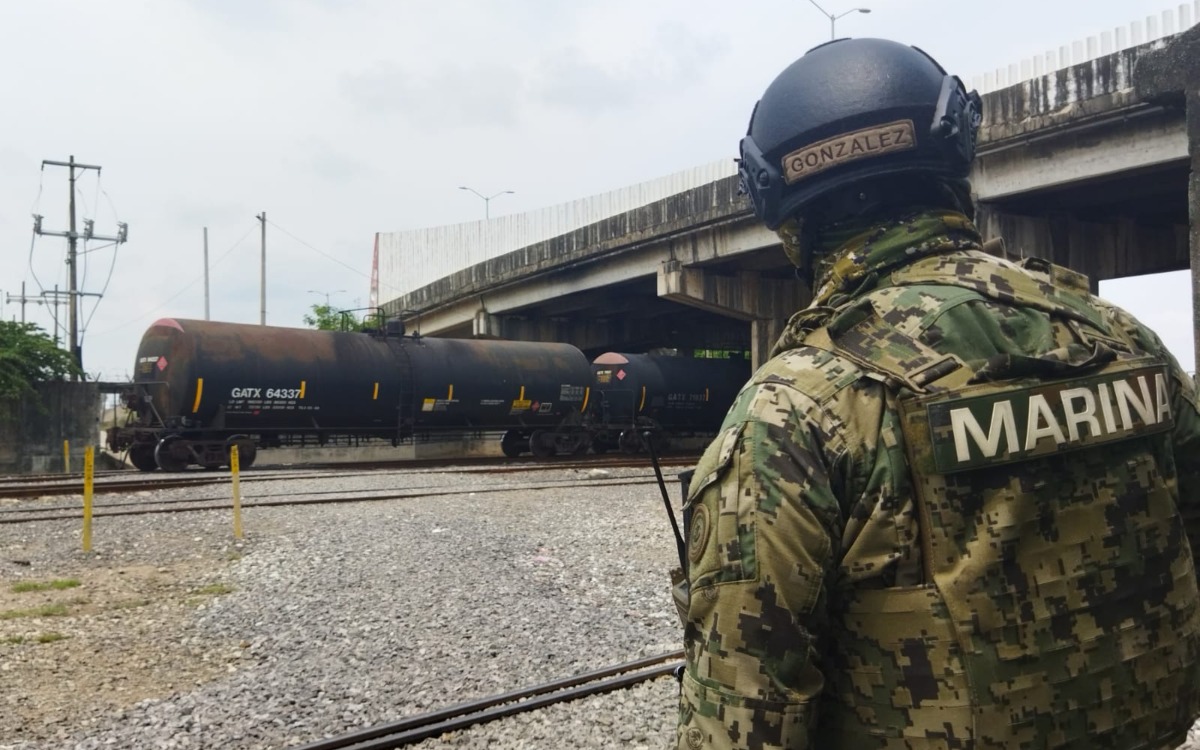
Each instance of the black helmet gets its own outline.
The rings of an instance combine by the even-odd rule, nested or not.
[[[920,49],[881,39],[845,39],[817,46],[785,69],[768,87],[752,114],[747,136],[741,140],[739,168],[743,189],[750,195],[757,215],[773,230],[819,197],[865,179],[905,173],[918,173],[950,180],[965,179],[975,152],[975,138],[981,118],[981,99],[975,91],[968,93],[961,82]]]

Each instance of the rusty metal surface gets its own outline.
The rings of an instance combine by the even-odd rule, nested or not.
[[[616,690],[673,673],[683,663],[670,660],[682,659],[683,651],[676,651],[616,665],[592,672],[441,709],[302,746],[298,750],[388,750],[413,744],[429,738],[538,708]]]
[[[432,428],[466,424],[474,426],[554,426],[582,408],[592,381],[591,369],[585,356],[573,346],[553,343],[427,338],[405,341],[413,366],[414,397],[420,415],[419,422]]]
[[[595,392],[588,415],[600,424],[632,423],[636,417],[650,418],[667,431],[716,431],[735,396],[750,376],[749,363],[743,360],[709,359],[660,355],[609,352],[595,359],[592,366],[596,381]]]
[[[379,336],[362,334],[163,318],[147,331],[138,352],[135,381],[152,397],[153,407],[170,428],[255,433],[324,433],[390,435],[403,438],[415,432],[456,427],[495,428],[530,425],[555,425],[582,407],[592,377],[585,357],[576,348],[562,344]],[[154,417],[147,409],[144,420]]]

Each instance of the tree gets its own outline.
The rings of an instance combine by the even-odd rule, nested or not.
[[[327,304],[315,304],[311,306],[312,313],[304,315],[303,322],[310,327],[320,330],[347,331],[361,331],[368,327],[367,323],[356,318],[352,313],[340,311]]]
[[[0,320],[0,399],[14,399],[32,391],[35,383],[57,380],[81,372],[68,352],[58,347],[51,337],[35,324],[27,323],[7,322]]]

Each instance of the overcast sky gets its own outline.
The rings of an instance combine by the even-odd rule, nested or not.
[[[117,219],[130,223],[129,242],[118,250],[98,248],[81,259],[82,289],[106,294],[83,305],[85,369],[108,380],[127,377],[143,330],[158,317],[203,317],[202,227],[209,227],[213,319],[259,322],[259,211],[268,212],[268,324],[299,326],[309,306],[326,298],[338,307],[366,306],[373,233],[475,220],[483,216],[483,202],[456,186],[469,185],[486,194],[514,190],[492,202],[492,215],[534,209],[632,184],[734,154],[753,103],[780,68],[829,35],[828,20],[804,0],[556,0],[462,1],[206,0],[0,0],[0,289],[6,295],[66,285],[64,240],[44,237],[31,244],[31,212],[44,213],[46,230],[67,228],[67,170],[40,166],[43,158],[103,165],[103,174],[83,173],[76,186],[80,217],[95,218],[98,234],[114,234]],[[873,11],[840,19],[839,35],[890,37],[922,47],[964,79],[1176,6],[1160,0],[1013,0],[991,3],[956,0],[864,0]],[[1136,283],[1105,285],[1102,291],[1155,325],[1191,370],[1190,300],[1184,273],[1142,295]],[[51,328],[48,308],[28,307],[27,318]],[[855,8],[854,1],[824,0],[835,14]],[[5,305],[4,318],[20,316],[17,305]]]

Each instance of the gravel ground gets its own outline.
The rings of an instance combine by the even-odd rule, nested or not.
[[[577,469],[517,474],[389,472],[256,483],[251,472],[243,483],[244,499],[311,492],[381,491],[407,488],[456,489],[462,494],[424,499],[246,510],[246,539],[234,543],[228,513],[209,512],[96,519],[93,553],[80,553],[78,523],[53,522],[0,526],[0,750],[128,748],[281,748],[677,648],[680,634],[666,583],[675,550],[656,486],[617,486],[621,478],[650,478],[646,470],[608,470],[601,476]],[[677,685],[669,676],[626,690],[531,712],[426,741],[418,748],[665,748],[673,741]],[[12,583],[78,580],[78,587],[15,593]],[[206,487],[155,492],[166,498],[213,497],[228,489]],[[529,486],[557,482],[561,488],[530,490]],[[131,499],[100,495],[99,504]]]
[[[506,475],[395,473],[242,485],[246,500],[269,493],[398,489],[404,487],[459,488],[464,494],[434,499],[246,510],[246,540],[234,545],[228,515],[214,512],[96,519],[93,554],[79,553],[79,525],[60,521],[0,527],[0,612],[25,611],[30,615],[0,620],[0,748],[278,748],[678,648],[680,635],[665,578],[675,550],[655,486],[614,486],[621,476],[648,478],[646,470],[610,470],[605,477],[564,470]],[[665,747],[673,735],[676,683],[665,678],[628,690],[518,716],[424,742],[420,748]],[[81,585],[63,590],[13,593],[11,583],[74,578]],[[168,497],[212,497],[212,487],[155,492]],[[521,486],[578,479],[586,486],[532,491]],[[33,616],[31,610],[59,604],[57,616]],[[510,491],[471,493],[503,485]]]

